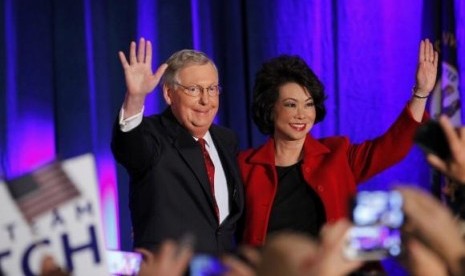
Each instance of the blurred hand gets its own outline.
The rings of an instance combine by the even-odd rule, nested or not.
[[[251,276],[256,275],[255,268],[259,265],[261,258],[259,251],[257,249],[247,246],[241,246],[239,249],[240,255],[248,261],[245,261],[236,256],[232,255],[227,255],[221,258],[224,265],[228,268],[228,271],[223,275],[228,276]]]
[[[460,232],[459,228],[450,211],[437,200],[424,191],[417,188],[409,187],[399,187],[398,189],[402,194],[404,198],[404,211],[407,217],[404,230],[408,236],[412,236],[424,244],[428,248],[439,256],[447,266],[449,270],[455,273],[460,273],[461,269],[460,264],[461,260],[465,255],[465,243]]]
[[[456,130],[446,115],[441,115],[439,119],[439,123],[444,131],[451,153],[451,158],[448,160],[442,160],[437,156],[432,154],[428,154],[427,157],[428,162],[435,168],[437,169],[454,180],[459,182],[465,184],[465,127],[462,127]]]
[[[327,275],[329,276],[346,275],[361,267],[363,263],[362,261],[350,260],[346,259],[343,254],[343,250],[345,245],[345,236],[352,224],[345,218],[334,223],[325,225],[322,230],[320,236],[320,244],[317,252],[313,259],[308,264],[308,272],[304,275]]]
[[[65,276],[70,275],[70,274],[58,266],[55,261],[53,257],[49,255],[46,255],[42,260],[41,266],[41,270],[40,275],[43,276]]]
[[[178,245],[176,242],[168,240],[168,241],[163,242],[158,252],[153,252],[140,248],[135,250],[143,255],[143,260],[138,275],[141,276],[181,276],[186,272],[190,259],[192,258],[193,252],[191,247],[183,245]]]
[[[259,266],[258,275],[314,275],[337,276],[347,275],[362,266],[363,262],[346,259],[343,254],[343,248],[345,244],[345,235],[351,224],[346,220],[339,220],[338,222],[325,225],[322,230],[319,243],[305,236],[294,233],[287,233],[279,234],[269,239],[263,250],[262,260]]]
[[[301,234],[289,232],[274,234],[270,236],[262,249],[262,258],[257,269],[257,275],[270,276],[276,276],[285,275],[290,276],[301,275],[303,269],[306,269],[309,261],[314,259],[317,252],[317,242]]]
[[[405,266],[409,273],[409,275],[418,276],[447,276],[448,274],[447,267],[444,261],[434,252],[415,238],[412,237],[405,240],[404,239],[405,245],[406,254],[404,254],[405,258],[400,262]]]

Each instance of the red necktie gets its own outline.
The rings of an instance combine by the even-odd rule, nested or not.
[[[204,159],[205,164],[209,181],[211,194],[212,194],[214,206],[217,218],[219,221],[219,212],[215,197],[214,181],[214,177],[215,171],[214,165],[207,150],[205,146],[206,142],[203,138],[199,138],[198,141],[200,145]]]

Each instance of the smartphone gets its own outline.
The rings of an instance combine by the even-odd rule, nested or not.
[[[108,268],[111,275],[136,275],[139,271],[140,266],[142,259],[142,254],[135,252],[122,251],[114,250],[107,250],[107,256]]]
[[[451,155],[450,149],[444,132],[442,128],[438,122],[434,120],[430,120],[419,127],[416,132],[414,137],[414,141],[421,149],[427,153],[431,153],[436,155],[442,159],[445,160],[449,159]]]
[[[215,256],[204,254],[198,254],[194,255],[190,262],[189,271],[189,276],[210,276],[223,275],[227,271],[227,267],[223,264],[219,258]]]
[[[387,257],[395,257],[400,255],[402,251],[401,234],[401,227],[404,221],[404,216],[402,208],[403,204],[403,199],[400,193],[396,191],[359,191],[351,202],[351,218],[354,225],[350,228],[346,234],[346,239],[344,249],[344,254],[348,259],[355,260],[364,260],[368,261],[375,260],[381,260]]]

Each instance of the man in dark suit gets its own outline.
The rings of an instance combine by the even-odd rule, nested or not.
[[[121,51],[119,56],[124,69],[127,90],[124,102],[114,129],[112,144],[112,150],[116,160],[125,167],[130,177],[130,207],[134,236],[134,246],[153,249],[166,239],[179,240],[184,234],[192,234],[195,239],[195,251],[216,254],[233,250],[235,246],[235,229],[244,207],[243,188],[236,160],[238,148],[236,137],[231,130],[211,124],[218,110],[221,87],[218,82],[218,73],[215,65],[204,53],[192,50],[182,50],[174,54],[152,74],[151,67],[152,49],[150,41],[146,41],[142,38],[137,46],[133,41],[130,46],[129,61]],[[163,96],[169,107],[161,114],[144,117],[143,112],[145,98],[147,94],[154,90],[160,79],[163,86]]]

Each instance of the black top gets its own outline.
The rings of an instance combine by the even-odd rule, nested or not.
[[[304,180],[300,167],[301,162],[287,167],[282,167],[276,166],[278,177],[278,187],[271,212],[268,227],[268,233],[284,230],[288,230],[308,234],[312,236],[318,236],[319,231],[325,221],[325,216],[322,201],[315,192]]]

